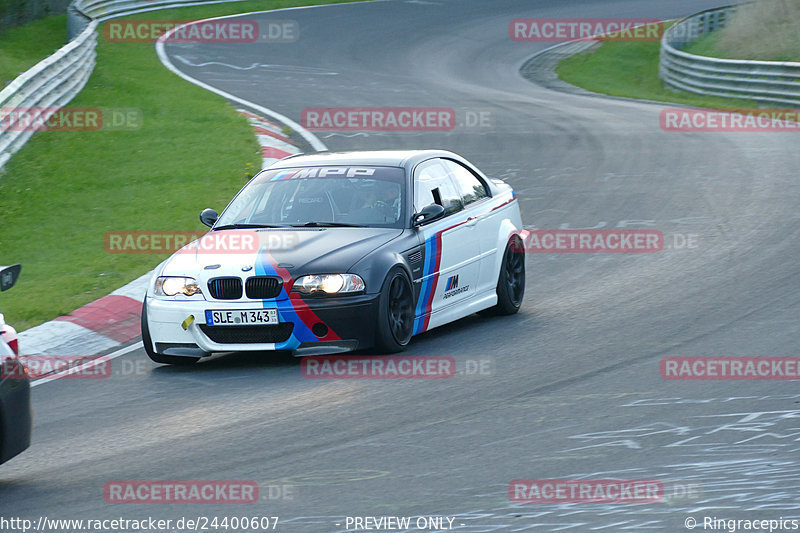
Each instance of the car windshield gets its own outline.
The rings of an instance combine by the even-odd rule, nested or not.
[[[402,227],[405,204],[404,169],[395,167],[369,167],[324,166],[290,169],[271,170],[259,174],[242,190],[221,215],[215,227],[243,225],[288,226],[339,226]]]

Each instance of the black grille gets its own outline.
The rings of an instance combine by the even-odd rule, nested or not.
[[[248,298],[253,299],[268,299],[277,297],[280,293],[282,286],[282,279],[275,277],[257,276],[248,278],[245,283],[245,291]]]
[[[408,259],[410,263],[416,263],[422,260],[422,255],[421,251],[415,251],[408,256]]]
[[[241,278],[235,277],[226,277],[222,278],[214,278],[208,281],[208,288],[211,295],[214,299],[223,300],[229,300],[240,299],[243,293],[242,286],[242,282]]]
[[[274,325],[260,326],[211,326],[204,324],[199,324],[200,328],[206,336],[214,342],[222,344],[232,344],[243,343],[247,344],[264,343],[279,343],[288,340],[292,333],[294,325],[291,321]]]

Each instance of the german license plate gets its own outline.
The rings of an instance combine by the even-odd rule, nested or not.
[[[278,323],[278,314],[276,309],[262,309],[260,310],[205,310],[206,324],[211,325],[220,326],[262,325]]]

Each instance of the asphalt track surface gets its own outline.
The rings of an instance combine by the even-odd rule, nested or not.
[[[519,17],[678,17],[722,2],[433,0],[380,2],[245,16],[254,20],[296,19],[302,32],[298,42],[278,45],[167,45],[168,55],[181,70],[214,86],[297,119],[307,107],[429,106],[490,112],[491,126],[422,133],[318,134],[331,149],[446,148],[462,154],[491,175],[507,180],[519,194],[525,224],[535,228],[635,227],[663,230],[666,248],[658,254],[529,255],[526,299],[518,316],[487,319],[474,316],[416,337],[408,355],[452,355],[462,369],[469,360],[490,359],[493,375],[455,377],[445,380],[304,380],[297,360],[256,354],[219,356],[188,369],[155,367],[140,350],[116,360],[112,379],[60,380],[34,388],[35,442],[27,452],[0,468],[1,516],[80,518],[280,515],[279,532],[330,532],[344,530],[346,515],[449,516],[460,531],[684,531],[685,518],[777,519],[800,515],[800,392],[795,381],[664,381],[658,363],[665,356],[797,356],[800,282],[798,216],[800,161],[796,135],[783,133],[673,133],[659,129],[660,105],[554,92],[528,82],[517,73],[524,60],[549,44],[511,42],[507,22]],[[109,505],[102,496],[106,481],[135,480],[255,480],[262,488],[262,501],[252,505]],[[668,498],[661,503],[513,503],[507,493],[510,480],[547,478],[659,479]],[[699,235],[695,248],[676,249],[675,235]],[[269,486],[290,486],[290,497],[270,498]]]

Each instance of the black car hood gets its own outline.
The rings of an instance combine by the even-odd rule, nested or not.
[[[244,229],[213,231],[175,253],[165,264],[161,275],[191,276],[203,284],[212,277],[254,275],[259,269],[259,264],[266,260],[274,266],[287,270],[293,279],[308,274],[345,273],[359,260],[374,250],[402,234],[403,229],[385,228],[336,227],[332,228],[316,228],[266,229],[250,230]]]

